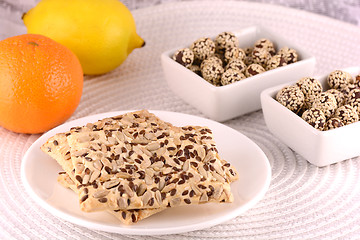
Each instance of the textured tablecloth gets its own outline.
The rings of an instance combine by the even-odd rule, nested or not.
[[[319,168],[312,165],[273,136],[266,127],[261,110],[224,123],[229,126],[240,131],[259,145],[268,157],[272,168],[272,179],[270,187],[264,198],[254,207],[237,218],[209,229],[168,236],[131,236],[95,231],[75,225],[51,215],[35,203],[26,192],[20,178],[20,167],[22,157],[28,148],[39,136],[35,135],[16,134],[0,128],[0,239],[166,239],[337,239],[360,239],[360,161],[356,158],[326,167]],[[200,112],[185,103],[171,92],[165,82],[160,63],[160,52],[176,46],[187,44],[201,36],[211,36],[225,30],[234,30],[254,24],[262,25],[309,50],[317,59],[316,74],[322,74],[339,68],[360,64],[360,27],[302,11],[258,3],[240,2],[183,2],[177,3],[165,4],[133,11],[137,24],[139,34],[147,41],[146,48],[135,50],[121,67],[106,75],[86,78],[82,100],[72,119],[108,111],[145,108],[174,111],[203,116]],[[0,37],[8,36],[12,34],[24,32],[23,25],[1,18],[0,26],[8,26]]]
[[[360,25],[360,0],[251,0],[251,2],[268,3],[304,10],[315,13],[320,14],[344,21],[355,24]],[[0,0],[0,14],[6,14],[8,18],[11,18],[20,21],[21,14],[37,4],[36,3],[41,0]],[[120,0],[131,10],[167,3],[181,1],[190,1],[188,0]],[[236,0],[240,2],[245,0]]]

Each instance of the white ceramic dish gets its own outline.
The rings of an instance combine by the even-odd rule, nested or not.
[[[134,225],[128,226],[123,225],[114,217],[106,212],[92,213],[83,213],[79,208],[77,196],[71,190],[65,189],[57,183],[57,175],[61,168],[56,162],[40,150],[40,146],[50,137],[59,132],[64,132],[74,126],[81,126],[99,119],[124,113],[125,112],[112,112],[86,117],[66,123],[44,134],[31,146],[23,158],[21,172],[24,186],[36,202],[48,211],[57,216],[73,223],[93,229],[124,234],[144,235],[171,234],[196,230],[209,227],[234,218],[256,204],[264,195],[269,185],[271,177],[271,169],[267,158],[260,148],[252,141],[237,131],[219,123],[203,118],[174,112],[156,111],[151,111],[162,119],[178,126],[190,125],[201,125],[210,127],[213,131],[214,137],[217,142],[220,155],[234,165],[238,171],[240,178],[231,185],[235,200],[232,204],[208,204],[188,206],[168,209]]]
[[[360,122],[353,123],[339,128],[327,131],[320,131],[314,128],[297,115],[276,101],[275,98],[276,93],[283,87],[287,85],[291,85],[294,83],[287,83],[264,90],[261,94],[261,103],[266,124],[270,131],[283,142],[306,159],[311,163],[320,167],[328,165],[360,155],[360,149],[357,138],[360,136]],[[360,67],[341,69],[348,72],[354,76],[360,73]],[[325,80],[328,74],[317,78],[322,84],[325,91],[329,88]]]
[[[193,106],[213,120],[220,121],[225,121],[238,116],[257,110],[261,108],[260,97],[261,91],[272,86],[295,80],[304,76],[313,74],[315,66],[315,57],[311,56],[307,51],[283,39],[279,36],[271,33],[262,27],[254,26],[235,31],[234,33],[239,39],[240,47],[245,48],[253,45],[255,41],[261,38],[267,38],[273,41],[278,49],[285,46],[296,49],[299,55],[300,61],[295,63],[262,73],[229,85],[218,87],[212,85],[196,74],[174,61],[172,57],[176,50],[187,46],[181,46],[165,52],[161,56],[161,60],[164,74],[170,89],[188,103]]]

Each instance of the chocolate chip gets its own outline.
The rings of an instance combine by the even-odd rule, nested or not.
[[[185,183],[185,181],[186,180],[182,179],[178,182],[178,185],[181,185]]]
[[[135,223],[137,219],[136,218],[135,214],[132,214],[131,216],[133,224],[134,223]]]
[[[190,197],[193,197],[195,195],[195,191],[193,190],[191,190],[189,194]]]
[[[81,203],[85,201],[87,198],[88,200],[88,195],[87,194],[83,196],[82,196],[80,200]]]
[[[75,177],[78,182],[81,183],[82,183],[82,177],[80,175],[76,175],[76,177]]]
[[[154,198],[152,197],[148,202],[149,207],[150,206],[153,206],[154,204]]]
[[[174,196],[176,194],[177,190],[176,189],[172,189],[170,192],[170,196]]]

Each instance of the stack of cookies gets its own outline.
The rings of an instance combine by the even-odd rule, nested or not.
[[[70,188],[79,195],[80,209],[86,212],[101,211],[107,211],[113,214],[122,222],[126,224],[131,224],[168,208],[192,204],[200,204],[209,202],[228,203],[233,202],[233,196],[231,192],[230,183],[238,178],[235,168],[228,162],[220,158],[210,129],[206,127],[194,126],[177,127],[165,122],[146,110],[142,110],[104,119],[84,126],[71,128],[68,132],[57,134],[49,139],[40,149],[56,160],[65,171],[59,174],[58,181],[65,187]]]

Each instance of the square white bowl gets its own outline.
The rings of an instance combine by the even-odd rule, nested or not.
[[[222,122],[247,113],[257,110],[261,108],[260,97],[261,91],[272,86],[291,81],[313,74],[316,62],[315,57],[311,55],[301,48],[285,40],[281,37],[271,33],[262,27],[256,26],[252,26],[233,32],[239,39],[241,49],[254,45],[255,41],[261,38],[267,38],[274,42],[277,49],[287,46],[296,50],[299,56],[299,61],[295,63],[262,73],[246,79],[225,86],[217,87],[211,84],[190,70],[184,67],[172,59],[173,54],[179,49],[190,46],[190,42],[188,46],[181,46],[165,52],[161,56],[162,67],[169,87],[174,93],[181,97],[184,101],[193,106],[210,118],[214,120]],[[211,39],[215,39],[214,35]]]
[[[325,131],[321,131],[314,128],[299,116],[276,101],[275,97],[277,92],[285,86],[294,84],[294,82],[280,85],[264,90],[261,94],[261,103],[266,124],[269,130],[285,144],[298,153],[311,163],[320,167],[339,162],[360,155],[360,147],[357,139],[360,134],[360,122],[356,122],[336,129]],[[354,76],[360,73],[360,67],[350,67],[342,70],[347,72]],[[326,79],[329,74],[315,78],[319,80],[325,90],[329,89]]]

